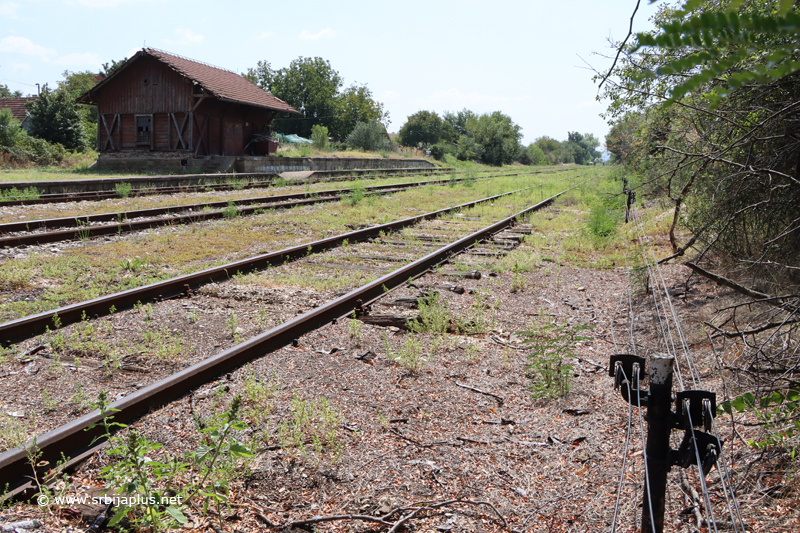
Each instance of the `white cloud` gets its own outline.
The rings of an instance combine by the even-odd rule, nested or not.
[[[7,52],[22,55],[39,57],[42,61],[47,61],[51,58],[58,55],[55,49],[48,48],[35,44],[30,40],[23,37],[10,36],[0,39],[0,52]]]
[[[7,2],[0,5],[0,17],[8,19],[17,19],[18,17],[16,12],[19,7],[19,4],[11,2]]]
[[[395,100],[402,95],[400,95],[400,94],[391,90],[386,90],[380,95],[378,99],[381,101],[386,102]]]
[[[12,72],[17,73],[26,73],[30,72],[32,68],[30,64],[26,63],[12,63],[11,68],[12,68]]]
[[[271,32],[265,32],[260,35],[254,38],[257,40],[261,40],[269,38],[273,36],[275,34]]]
[[[333,29],[329,28],[325,28],[317,33],[312,33],[308,30],[303,30],[299,36],[300,39],[307,40],[318,40],[324,38],[334,38],[345,34]]]
[[[88,67],[96,68],[102,66],[102,61],[99,55],[95,53],[90,53],[74,53],[65,55],[60,57],[54,61],[55,64],[73,68]]]
[[[194,44],[202,42],[204,40],[204,36],[196,33],[189,29],[182,27],[180,27],[175,30],[175,34],[178,36],[178,40],[164,39],[164,42],[171,45],[176,44],[174,45]]]

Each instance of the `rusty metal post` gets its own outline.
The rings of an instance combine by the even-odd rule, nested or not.
[[[642,533],[662,533],[665,510],[665,499],[667,476],[671,466],[669,437],[670,439],[672,416],[671,408],[672,400],[671,395],[674,357],[664,354],[654,354],[650,360],[649,391],[647,414],[648,429],[646,446],[646,482],[643,501],[642,518]]]

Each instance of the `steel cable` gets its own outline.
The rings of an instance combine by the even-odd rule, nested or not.
[[[628,419],[625,444],[623,452],[623,457],[620,478],[614,510],[614,514],[612,522],[611,532],[614,533],[616,530],[616,525],[625,473],[627,456],[628,452],[632,426],[632,404],[628,401]],[[630,382],[624,372],[620,364],[619,368],[624,378],[623,384],[628,388],[628,396],[630,399],[631,391]]]
[[[702,387],[702,381],[693,359],[690,354],[688,343],[684,334],[676,311],[670,296],[663,273],[659,266],[657,260],[653,252],[653,261],[654,269],[658,274],[665,295],[670,308],[672,319],[675,324],[675,329],[678,333],[691,375],[696,390]],[[738,517],[741,523],[741,518],[738,506],[733,489],[733,485],[726,465],[725,471],[720,473],[720,482],[732,520],[735,527],[734,511],[731,505],[731,501],[728,497],[728,489],[730,493]],[[716,429],[716,425],[713,422],[713,416],[709,415],[712,421],[712,427],[713,433],[719,442],[722,442]],[[637,224],[642,223],[637,216],[636,221]],[[703,477],[703,485],[705,488],[705,481]],[[699,456],[699,450],[695,451]],[[722,457],[722,451],[720,448],[720,453]],[[692,429],[693,436],[694,438],[694,430]],[[676,367],[679,370],[678,364]]]
[[[641,399],[639,394],[637,394],[637,403],[640,427],[643,447],[643,454],[645,469],[645,488],[647,492],[647,498],[651,524],[655,524],[655,519],[652,504],[651,490],[649,480],[649,475],[648,460],[646,448],[646,443],[643,418],[641,406]],[[634,362],[633,369],[633,375],[636,389],[640,389],[639,382],[639,365]]]
[[[706,520],[707,524],[713,524],[714,531],[718,533],[718,529],[714,515],[706,482],[699,450],[696,444],[696,436],[689,406],[689,399],[684,397],[683,404],[684,409],[689,421],[689,426],[692,436],[693,441],[695,444],[694,449],[698,471],[698,477],[699,477],[703,495],[704,503],[706,507]]]

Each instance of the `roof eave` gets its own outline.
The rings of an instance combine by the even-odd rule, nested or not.
[[[290,110],[256,104],[248,102],[221,97],[214,94],[215,98],[220,101],[236,103],[270,110],[275,111],[296,114],[303,114],[290,106]]]
[[[117,75],[121,70],[143,55],[145,51],[141,50],[128,59],[121,65],[115,69],[111,75],[106,77],[84,93],[74,100],[77,102],[88,105],[97,105],[92,99],[92,93],[106,84]]]

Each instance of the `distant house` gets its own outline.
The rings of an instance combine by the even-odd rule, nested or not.
[[[0,98],[0,109],[10,109],[13,117],[21,122],[24,129],[28,131],[29,125],[29,121],[26,112],[26,104],[34,101],[38,98],[34,96],[35,97],[4,98]]]
[[[251,153],[255,141],[268,133],[270,124],[279,113],[299,113],[293,107],[268,93],[236,73],[152,48],[144,48],[120,66],[109,76],[78,98],[77,102],[98,106],[98,148],[101,162],[104,154],[116,159],[127,154],[141,157],[145,151],[153,156],[206,158],[210,156],[239,156]]]

